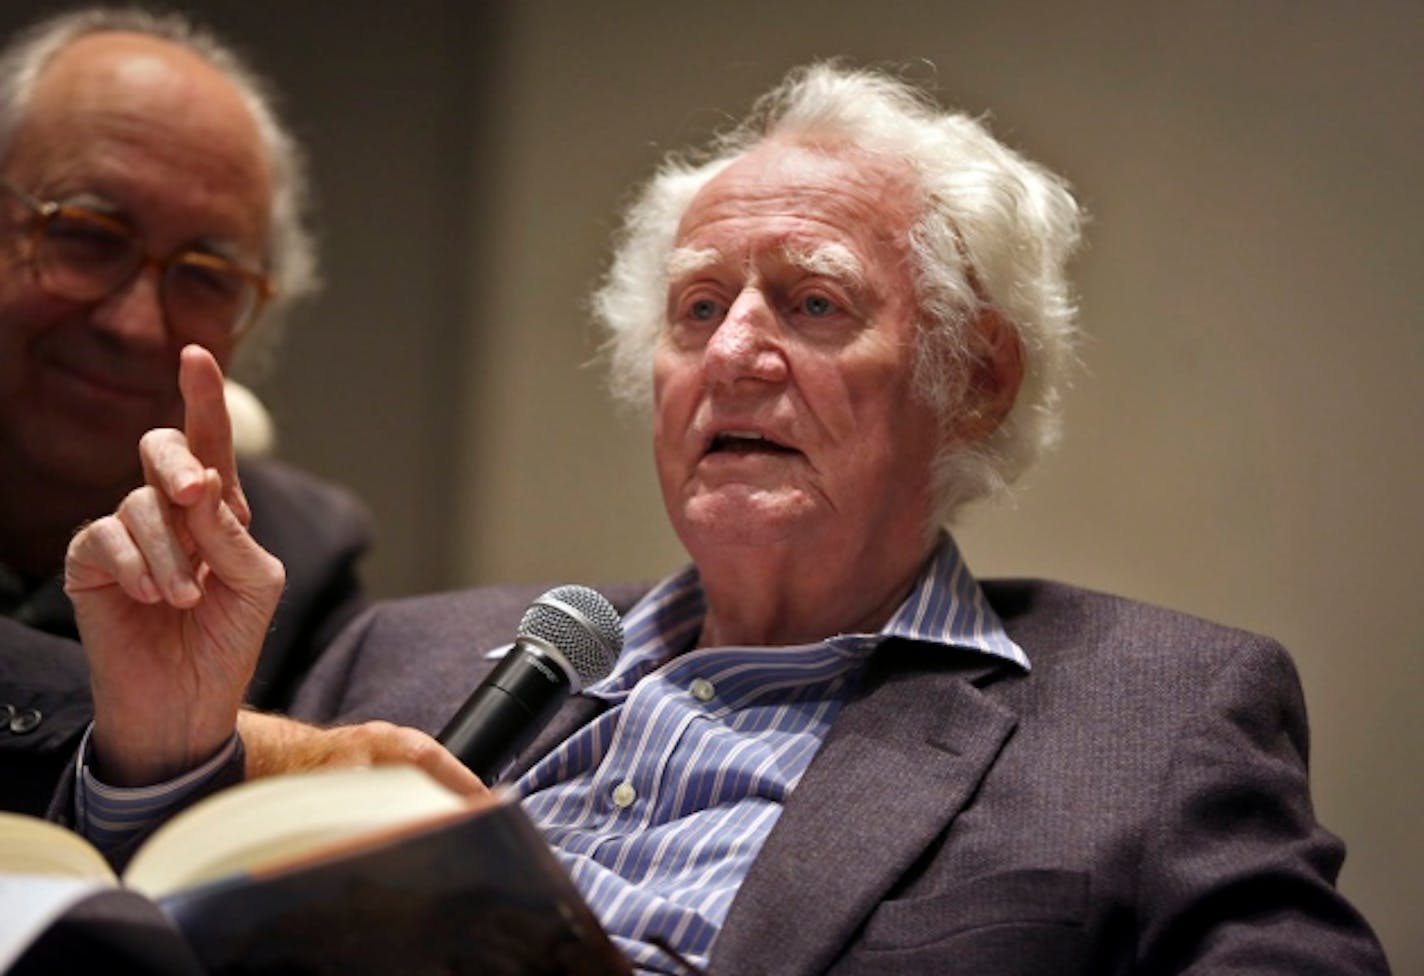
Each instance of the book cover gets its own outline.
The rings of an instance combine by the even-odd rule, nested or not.
[[[52,824],[11,816],[0,824],[0,902],[29,905],[30,920],[0,916],[0,930],[28,924],[32,932],[0,931],[0,971],[11,958],[10,976],[71,972],[120,972],[172,974],[359,974],[364,973],[612,976],[631,972],[522,808],[508,797],[475,807],[444,792],[418,770],[390,768],[279,776],[234,787],[185,812],[144,843],[120,882],[89,874],[76,847],[86,843]],[[53,868],[40,868],[50,843],[58,850]],[[37,903],[55,900],[47,918]],[[327,810],[334,826],[324,826],[320,812]],[[362,819],[375,812],[376,826]]]

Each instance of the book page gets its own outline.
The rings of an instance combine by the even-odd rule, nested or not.
[[[440,785],[416,767],[391,765],[306,772],[253,780],[215,794],[175,817],[143,844],[124,874],[124,884],[153,898],[239,872],[263,870],[318,847],[399,824],[411,823],[467,809],[467,801]]]
[[[0,972],[5,972],[58,917],[84,899],[99,891],[112,890],[112,884],[88,878],[50,875],[0,874]]]
[[[11,874],[37,874],[93,879],[112,887],[119,882],[101,854],[89,843],[69,829],[39,818],[19,814],[0,812],[0,872]]]

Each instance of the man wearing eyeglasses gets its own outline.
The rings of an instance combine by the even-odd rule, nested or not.
[[[313,250],[301,221],[303,180],[299,150],[271,108],[255,75],[221,43],[181,18],[97,8],[43,20],[0,51],[0,783],[0,808],[41,813],[61,769],[90,718],[89,677],[60,578],[66,544],[78,526],[111,510],[144,480],[132,446],[147,429],[185,425],[178,380],[178,354],[186,344],[201,344],[223,365],[260,320],[275,317],[315,285]],[[368,542],[365,514],[350,495],[269,460],[250,460],[229,500],[266,546],[283,552],[288,584],[248,699],[279,708],[314,653],[362,603],[354,564]]]

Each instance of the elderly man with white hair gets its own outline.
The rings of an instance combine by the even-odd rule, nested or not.
[[[611,594],[626,611],[627,642],[610,675],[575,695],[506,775],[618,945],[642,972],[781,973],[1380,973],[1387,967],[1370,929],[1333,887],[1343,846],[1313,820],[1307,784],[1304,702],[1288,655],[1272,641],[1158,608],[1042,581],[976,581],[943,525],[966,501],[1000,489],[1051,440],[1075,326],[1064,267],[1078,239],[1079,210],[1061,180],[995,141],[982,126],[886,76],[822,65],[795,72],[701,163],[668,162],[633,206],[596,309],[608,331],[617,392],[650,407],[654,456],[667,512],[692,565],[654,586]],[[480,788],[431,738],[489,667],[478,651],[505,642],[532,590],[484,589],[397,602],[370,611],[328,653],[299,693],[295,716],[343,726],[317,729],[273,717],[234,730],[242,681],[280,584],[281,566],[249,539],[222,499],[231,470],[168,430],[144,441],[150,489],[71,545],[67,575],[96,677],[96,722],[76,787],[86,812],[103,803],[103,826],[78,822],[122,858],[149,824],[126,816],[125,787],[165,791],[175,807],[222,782],[248,775],[367,755],[381,741],[464,790]],[[195,350],[184,366],[193,417],[216,415],[217,368]],[[144,703],[181,688],[197,706],[182,715],[146,713]]]

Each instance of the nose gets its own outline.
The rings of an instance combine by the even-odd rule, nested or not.
[[[133,276],[96,304],[90,313],[90,320],[94,327],[133,345],[152,346],[167,346],[169,339],[161,292],[161,271],[154,261],[140,267]]]
[[[704,356],[706,370],[711,381],[730,384],[742,380],[753,380],[771,383],[782,382],[787,376],[787,363],[774,311],[760,290],[750,285],[740,293],[708,340]]]

